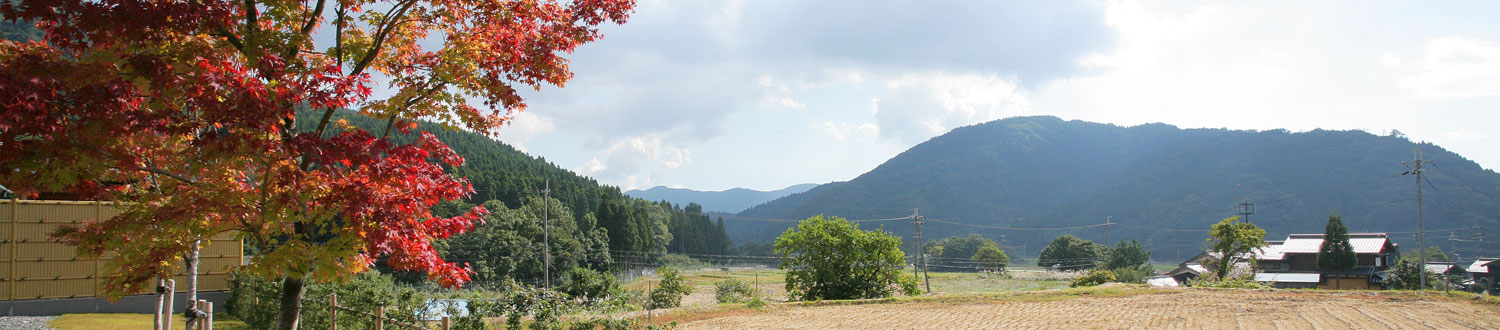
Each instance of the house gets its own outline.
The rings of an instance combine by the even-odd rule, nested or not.
[[[1496,292],[1495,287],[1496,280],[1500,278],[1500,258],[1478,258],[1464,270],[1472,275],[1473,284],[1478,284],[1488,293],[1493,294]]]
[[[1320,271],[1317,266],[1317,254],[1323,242],[1323,234],[1292,234],[1282,241],[1267,241],[1267,245],[1241,258],[1254,259],[1255,280],[1280,288],[1374,289],[1380,289],[1387,274],[1386,270],[1399,258],[1398,246],[1384,233],[1349,233],[1350,244],[1356,255],[1357,261],[1355,269],[1344,271]],[[1188,260],[1168,274],[1182,283],[1183,279],[1198,276],[1206,272],[1207,260],[1218,257],[1207,251]]]
[[[1178,268],[1169,271],[1166,275],[1172,278],[1179,284],[1185,284],[1192,280],[1209,272],[1207,266],[1211,260],[1218,257],[1217,253],[1209,251],[1205,251],[1179,264]],[[1240,274],[1249,273],[1251,269],[1249,262],[1238,262],[1231,271],[1232,274]],[[1264,253],[1275,246],[1282,243],[1279,241],[1268,241],[1268,247],[1258,249],[1254,255],[1259,255]],[[1253,255],[1243,255],[1240,259],[1247,259],[1254,258]]]
[[[1354,269],[1345,271],[1319,271],[1317,264],[1317,254],[1324,240],[1324,234],[1291,234],[1280,244],[1269,246],[1256,256],[1257,262],[1256,267],[1258,272],[1269,274],[1282,274],[1289,273],[1318,275],[1316,279],[1308,275],[1293,276],[1267,275],[1267,279],[1294,280],[1294,284],[1279,285],[1284,282],[1276,282],[1278,287],[1312,287],[1310,283],[1316,283],[1318,288],[1333,289],[1382,289],[1381,283],[1387,275],[1386,271],[1399,257],[1399,251],[1396,244],[1390,240],[1386,233],[1350,233],[1349,242],[1356,255],[1356,265]]]
[[[1455,264],[1451,262],[1429,262],[1425,264],[1424,269],[1428,272],[1450,276],[1468,277],[1469,273],[1466,268]]]

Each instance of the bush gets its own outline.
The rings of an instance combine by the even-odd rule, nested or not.
[[[527,316],[531,316],[530,329],[558,329],[564,327],[560,318],[570,307],[564,297],[555,291],[541,289],[510,282],[505,284],[501,290],[493,291],[498,296],[483,296],[473,295],[456,297],[467,301],[467,315],[458,317],[454,322],[454,329],[473,330],[490,329],[487,318],[495,318],[504,319],[507,329],[521,329]]]
[[[1402,258],[1391,268],[1389,277],[1385,282],[1385,288],[1396,290],[1420,290],[1422,277],[1426,277],[1427,287],[1433,289],[1441,288],[1444,282],[1440,275],[1432,272],[1427,271],[1419,265],[1419,262],[1410,258]]]
[[[782,257],[781,269],[786,270],[786,289],[791,298],[806,300],[878,298],[888,297],[895,289],[907,287],[903,283],[901,269],[904,265],[904,254],[901,249],[901,239],[882,231],[861,231],[857,225],[842,218],[835,217],[825,218],[820,215],[804,220],[794,228],[789,228],[775,240],[774,250]]]
[[[737,303],[742,301],[755,295],[754,289],[746,282],[730,278],[715,284],[716,290],[716,300],[720,303]]]
[[[754,309],[760,309],[768,304],[759,296],[755,296],[747,303],[746,307]]]
[[[711,266],[710,264],[691,257],[679,254],[666,254],[658,261],[663,265],[680,269],[694,269]]]
[[[650,299],[649,304],[651,308],[671,308],[680,306],[682,296],[689,294],[694,290],[684,282],[684,278],[677,268],[669,267],[661,267],[656,270],[661,279],[658,286],[653,289],[649,294]]]
[[[564,274],[562,283],[556,289],[573,297],[580,297],[589,302],[599,301],[616,294],[620,291],[620,283],[613,275],[606,272],[601,272],[585,268],[575,268]]]
[[[1115,274],[1115,278],[1114,282],[1127,283],[1144,283],[1146,279],[1154,274],[1154,272],[1150,266],[1139,266],[1137,267],[1129,267],[1112,269],[1111,271]]]
[[[308,329],[329,328],[329,308],[327,304],[330,294],[337,293],[339,305],[355,310],[374,311],[379,305],[384,307],[388,318],[408,323],[417,322],[420,314],[426,311],[427,298],[410,287],[397,285],[391,277],[375,271],[371,271],[357,275],[347,283],[309,283],[305,289],[301,326]],[[230,297],[226,304],[230,314],[245,322],[248,327],[256,329],[274,328],[279,307],[280,282],[262,279],[244,272],[236,272],[229,275]],[[365,317],[341,317],[336,320],[340,328],[357,329],[372,328],[375,320]]]
[[[1071,283],[1070,287],[1081,287],[1094,286],[1109,282],[1116,281],[1116,276],[1113,271],[1105,270],[1093,270],[1086,275],[1078,278]]]
[[[1201,276],[1196,280],[1190,281],[1189,286],[1197,287],[1216,288],[1258,289],[1267,289],[1271,287],[1249,278],[1237,277],[1233,277],[1215,280],[1205,276]]]

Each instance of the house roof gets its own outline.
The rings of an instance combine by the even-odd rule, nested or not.
[[[1255,275],[1255,280],[1259,282],[1297,283],[1316,283],[1320,282],[1320,274],[1314,273],[1259,273]]]
[[[1267,241],[1268,245],[1264,247],[1257,248],[1254,253],[1254,258],[1258,260],[1283,260],[1285,256],[1283,248],[1284,241]]]
[[[1449,272],[1457,270],[1458,271],[1462,271],[1463,269],[1452,263],[1448,262],[1428,262],[1425,266],[1426,271],[1440,274]]]
[[[1181,285],[1172,277],[1162,276],[1164,277],[1152,277],[1147,279],[1146,283],[1151,286],[1166,287],[1176,287]]]
[[[1170,276],[1174,276],[1187,273],[1195,274],[1202,274],[1207,272],[1207,270],[1204,266],[1197,264],[1187,264],[1179,267],[1167,273]]]
[[[1488,264],[1500,260],[1500,258],[1480,258],[1471,263],[1465,270],[1471,273],[1488,274]]]
[[[1386,233],[1350,233],[1349,242],[1356,254],[1376,254],[1385,252],[1385,247],[1390,242]],[[1317,253],[1324,241],[1323,234],[1290,234],[1284,243],[1280,245],[1280,249],[1283,254],[1300,253]]]

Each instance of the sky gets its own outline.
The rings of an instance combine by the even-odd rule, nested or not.
[[[1494,20],[1500,1],[1223,1],[909,1],[841,0],[795,1],[640,0],[628,23],[603,27],[604,39],[581,47],[569,56],[575,77],[562,88],[548,87],[526,94],[530,107],[499,132],[499,139],[558,165],[624,189],[644,189],[659,185],[702,190],[741,188],[772,190],[796,184],[851,180],[910,147],[958,127],[1016,116],[1046,115],[1126,126],[1158,122],[1189,128],[1363,130],[1380,135],[1397,129],[1415,141],[1429,141],[1493,169],[1500,165],[1500,24]]]

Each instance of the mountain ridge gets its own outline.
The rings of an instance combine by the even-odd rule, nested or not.
[[[1315,130],[1295,133],[1282,129],[1268,130],[1184,129],[1162,123],[1122,126],[1040,116],[1010,118],[958,128],[913,147],[851,180],[832,183],[753,207],[737,215],[746,218],[798,219],[822,213],[854,219],[880,219],[911,215],[914,208],[930,219],[922,232],[930,239],[978,233],[1006,242],[1014,252],[1033,255],[1054,236],[1070,233],[1091,240],[1138,238],[1166,258],[1189,255],[1201,248],[1208,225],[1235,214],[1237,203],[1255,202],[1259,208],[1249,219],[1267,230],[1269,240],[1291,233],[1320,233],[1324,219],[1332,212],[1343,214],[1352,231],[1414,232],[1416,212],[1414,178],[1398,179],[1418,146],[1442,169],[1427,172],[1439,192],[1426,191],[1427,229],[1440,231],[1479,224],[1486,235],[1500,234],[1500,175],[1434,144],[1413,142],[1397,135],[1378,136],[1362,131]],[[785,223],[738,221],[726,226],[737,242],[766,241],[785,229]],[[910,222],[883,222],[885,229],[906,237],[913,231]],[[1073,228],[1064,230],[1015,230],[994,228]],[[1448,251],[1453,244],[1444,239],[1436,242]],[[1466,234],[1452,229],[1428,234]],[[1403,232],[1400,243],[1413,243]],[[1106,218],[1117,224],[1104,227]]]
[[[738,187],[717,191],[704,191],[689,189],[658,186],[643,190],[637,189],[623,192],[627,195],[638,198],[655,201],[665,200],[673,203],[682,204],[693,202],[701,204],[706,212],[731,213],[740,212],[747,208],[791,194],[803,192],[819,185],[805,182],[804,184],[798,184],[775,190],[763,191]]]

